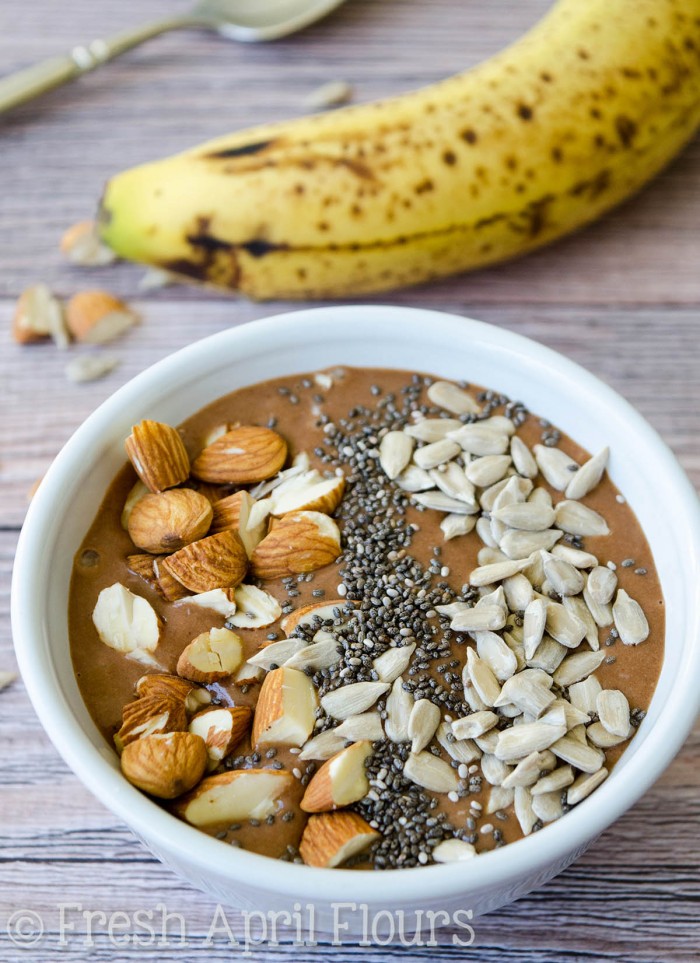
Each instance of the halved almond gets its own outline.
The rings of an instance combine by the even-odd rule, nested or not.
[[[213,507],[213,518],[211,528],[212,534],[228,530],[232,530],[238,533],[249,557],[266,533],[266,512],[259,522],[253,515],[254,507],[258,504],[247,491],[240,491],[214,502]],[[256,511],[255,515],[262,514]]]
[[[165,673],[148,673],[137,681],[135,689],[138,697],[162,697],[170,699],[178,699],[182,701],[188,713],[192,713],[211,703],[211,695],[208,690],[178,676]]]
[[[190,489],[175,489],[156,494],[147,494],[134,505],[128,521],[128,532],[135,545],[145,551],[154,554],[174,552],[207,534],[212,518],[212,509],[208,500],[202,495]]]
[[[225,628],[214,628],[197,636],[183,651],[178,659],[177,668],[178,675],[195,682],[209,683],[222,680],[233,674],[244,661],[241,641],[239,636]]]
[[[67,347],[69,339],[65,326],[61,304],[45,284],[36,284],[22,292],[17,302],[12,327],[12,334],[15,341],[20,344],[28,344],[45,340],[51,336],[59,347]]]
[[[135,741],[126,746],[121,757],[122,772],[129,782],[146,792],[159,798],[172,799],[186,792],[198,783],[204,773],[207,761],[206,749],[202,738],[187,732],[178,731],[164,734],[150,735]]]
[[[240,706],[238,707],[220,707],[207,709],[193,717],[189,725],[189,732],[199,735],[204,739],[208,757],[207,769],[212,770],[235,749],[247,733],[253,714],[249,707]]]
[[[366,850],[380,835],[378,831],[371,828],[369,824],[356,813],[349,811],[336,811],[312,815],[307,822],[299,846],[300,853],[306,865],[328,868],[337,867],[352,857]]]
[[[278,810],[280,799],[293,787],[295,780],[290,772],[259,769],[237,770],[207,777],[186,797],[178,801],[174,810],[177,815],[195,826],[229,825],[234,822],[253,818],[262,819]]]
[[[316,511],[331,515],[342,499],[345,488],[345,478],[341,475],[325,479],[317,469],[311,470],[286,481],[276,489],[270,497],[272,502],[272,515],[281,516],[293,511]]]
[[[156,577],[156,588],[160,595],[167,601],[176,602],[193,597],[185,587],[173,577],[163,566],[164,556],[157,556],[153,558],[153,566]]]
[[[145,420],[132,428],[132,432],[125,442],[126,452],[138,475],[151,492],[160,492],[178,485],[188,479],[190,468],[189,458],[179,433],[169,425],[151,420]]]
[[[252,585],[241,584],[234,591],[234,595],[237,609],[235,615],[229,619],[230,624],[238,628],[264,628],[274,623],[283,613],[277,600],[269,593]]]
[[[187,714],[183,700],[155,695],[142,697],[124,706],[122,717],[122,726],[113,738],[118,751],[122,752],[125,746],[137,739],[154,734],[185,730],[187,726]]]
[[[138,323],[140,317],[127,304],[109,293],[101,290],[81,291],[71,297],[66,307],[66,324],[73,337],[80,342],[101,344],[113,340]]]
[[[239,536],[234,531],[226,531],[215,535],[208,536],[186,546],[162,561],[162,568],[185,587],[196,593],[204,593],[217,588],[235,587],[244,579],[248,566],[248,558]]]
[[[290,513],[280,518],[270,532],[254,550],[251,560],[254,575],[264,580],[275,579],[290,575],[314,571],[333,562],[341,554],[340,533],[336,523],[326,515],[319,512],[302,512]]]
[[[125,654],[130,654],[137,651],[152,652],[158,645],[161,624],[156,613],[146,599],[132,593],[123,585],[117,582],[101,591],[92,614],[92,619],[101,641],[110,647]]]
[[[249,484],[259,482],[276,474],[283,466],[287,453],[287,443],[281,435],[271,429],[255,426],[240,426],[229,431],[203,450],[194,462],[192,468],[193,475],[205,481],[221,484]]]
[[[313,729],[315,720],[315,711],[318,705],[318,698],[312,681],[304,672],[294,669],[282,667],[269,672],[263,682],[256,707],[252,733],[252,745],[281,745],[301,747],[309,737]]]
[[[369,783],[365,768],[365,761],[372,755],[372,743],[364,739],[344,749],[326,761],[314,775],[308,785],[300,805],[304,811],[312,813],[325,812],[349,805],[363,798],[369,790]]]
[[[329,620],[335,620],[334,610],[338,609],[342,610],[349,606],[354,608],[354,602],[340,598],[307,605],[295,610],[281,620],[281,627],[287,636],[291,636],[297,627],[306,627],[312,625],[314,619]]]

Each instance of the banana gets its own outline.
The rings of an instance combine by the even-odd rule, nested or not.
[[[308,118],[258,127],[218,139],[173,157],[127,170],[108,182],[101,206],[101,236],[118,254],[261,299],[341,297],[412,284],[519,256],[583,225],[631,195],[664,166],[690,138],[700,122],[700,0],[560,0],[542,20],[514,45],[469,71],[406,95]]]

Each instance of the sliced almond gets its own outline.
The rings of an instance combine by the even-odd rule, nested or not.
[[[254,745],[280,745],[300,747],[307,741],[314,727],[318,698],[312,681],[305,673],[293,668],[282,667],[268,673],[263,682],[256,707],[252,733],[252,741]]]
[[[333,562],[341,554],[340,533],[335,522],[322,512],[294,512],[282,517],[254,550],[251,560],[254,575],[264,580],[271,580],[290,575],[314,571]]]
[[[373,660],[373,667],[380,682],[391,683],[403,674],[409,664],[416,647],[415,642],[413,644],[389,648],[384,653]]]
[[[333,868],[341,865],[351,858],[365,851],[380,837],[380,833],[370,827],[368,823],[357,814],[350,811],[316,813],[310,817],[305,827],[299,846],[300,855],[306,865],[324,868]]]
[[[22,292],[17,302],[12,325],[12,334],[15,341],[20,344],[28,344],[52,338],[59,347],[67,347],[69,340],[60,303],[45,284],[36,284]]]
[[[253,585],[240,584],[234,591],[234,595],[236,606],[236,613],[228,619],[229,623],[237,628],[264,628],[274,623],[283,613],[277,600],[269,593]]]
[[[427,394],[429,400],[435,405],[457,415],[468,414],[479,414],[480,406],[467,392],[450,382],[442,380],[436,380],[428,387]]]
[[[234,590],[227,588],[219,588],[193,595],[187,595],[183,598],[178,599],[178,606],[193,606],[218,613],[229,621],[237,611]]]
[[[217,588],[235,587],[242,582],[248,567],[248,558],[239,536],[234,531],[225,531],[201,539],[186,546],[162,561],[162,566],[165,571],[187,588],[196,593],[204,593]]]
[[[600,482],[608,462],[610,453],[608,447],[605,447],[583,464],[573,476],[566,489],[566,499],[579,499],[590,493]]]
[[[368,741],[360,741],[342,750],[323,764],[310,780],[300,805],[305,812],[314,813],[331,811],[356,802],[363,798],[369,790],[369,782],[366,774],[365,763],[372,753],[372,744]]]
[[[272,514],[278,517],[294,511],[313,511],[332,514],[340,503],[345,489],[345,479],[343,475],[338,475],[325,479],[317,470],[313,469],[290,479],[275,489],[271,496],[272,506]]]
[[[388,478],[394,480],[409,464],[414,448],[414,442],[407,432],[400,431],[389,431],[382,439],[379,446],[379,463]]]
[[[382,682],[359,682],[341,686],[321,697],[321,705],[327,715],[339,720],[344,720],[351,716],[365,712],[390,688],[388,683]]]
[[[151,605],[143,598],[132,593],[122,583],[115,583],[100,592],[92,615],[92,619],[101,641],[117,651],[127,654],[137,651],[154,652],[159,641],[161,623]]]
[[[133,507],[128,524],[129,535],[136,546],[147,552],[155,554],[174,552],[207,534],[212,518],[212,509],[208,499],[191,489],[177,489],[143,496]]]
[[[539,444],[533,447],[534,456],[540,471],[550,486],[559,491],[565,491],[572,479],[573,473],[579,470],[578,463],[572,458],[559,448],[546,446]]]
[[[122,726],[114,738],[116,749],[121,753],[125,746],[137,739],[154,734],[185,730],[187,726],[187,714],[183,700],[162,695],[146,695],[124,706],[122,717]]]
[[[203,450],[192,465],[192,474],[201,480],[218,484],[252,484],[269,478],[274,475],[282,468],[287,456],[287,443],[279,434],[271,429],[255,426],[241,426],[231,430]]]
[[[122,772],[129,782],[146,792],[159,798],[172,799],[182,795],[198,783],[204,773],[208,761],[204,741],[198,736],[187,732],[177,731],[163,734],[153,734],[137,740],[126,746],[121,756]]]
[[[414,702],[408,722],[408,735],[411,740],[411,752],[416,754],[426,747],[433,737],[440,722],[441,717],[440,708],[429,700],[424,698]]]
[[[195,682],[208,683],[219,681],[232,675],[244,661],[240,636],[225,628],[214,628],[206,632],[202,633],[186,646],[178,659],[177,672],[181,677]]]
[[[216,501],[212,505],[213,517],[210,532],[214,534],[224,531],[232,530],[238,534],[249,558],[266,533],[267,525],[266,521],[268,512],[263,508],[264,503],[256,502],[247,491],[240,491]]]
[[[427,751],[422,751],[416,754],[411,753],[405,763],[403,769],[404,776],[421,787],[436,793],[456,792],[459,786],[459,780],[456,772],[447,762]]]
[[[231,754],[247,733],[252,719],[252,710],[244,705],[237,707],[219,707],[207,709],[193,717],[189,726],[189,732],[199,735],[205,742],[208,759],[207,767],[210,771],[217,768],[220,763]]]
[[[281,799],[294,784],[294,778],[290,772],[259,769],[231,771],[207,777],[187,796],[179,800],[175,808],[176,814],[193,825],[203,827],[220,825],[227,826],[238,821],[253,819],[261,820],[276,812],[281,806]]]
[[[150,554],[135,554],[127,556],[126,560],[129,571],[141,578],[153,589],[157,590],[158,584],[156,574],[154,568],[154,557]]]
[[[623,644],[636,646],[647,639],[649,635],[649,625],[642,609],[638,602],[631,598],[625,590],[619,588],[612,611],[616,629]]]
[[[117,338],[139,322],[139,316],[124,302],[107,292],[99,290],[81,291],[71,297],[66,306],[65,318],[68,329],[76,341],[97,344],[102,344]]]

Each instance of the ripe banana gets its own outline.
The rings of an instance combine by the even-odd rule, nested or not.
[[[675,155],[700,123],[700,0],[560,0],[542,21],[511,47],[472,70],[404,96],[284,123],[257,127],[210,142],[181,154],[123,172],[108,182],[101,209],[101,236],[117,253],[261,299],[342,297],[412,284],[521,255],[587,223],[640,188]]]

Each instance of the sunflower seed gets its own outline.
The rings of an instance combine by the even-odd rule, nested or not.
[[[514,789],[503,788],[502,786],[495,785],[490,791],[486,809],[486,814],[492,814],[506,809],[512,805],[514,801]],[[504,767],[509,771],[511,767]],[[483,758],[482,760],[482,770],[483,768]]]
[[[593,490],[599,483],[607,465],[609,457],[609,447],[604,447],[601,451],[584,463],[572,477],[566,489],[566,499],[580,499]]]
[[[530,788],[532,806],[534,813],[541,822],[546,823],[551,822],[559,818],[563,815],[563,809],[561,799],[561,793],[556,791],[550,792],[546,792],[536,795],[532,792],[535,787]]]
[[[554,682],[565,688],[586,678],[599,667],[605,657],[605,651],[591,652],[585,651],[569,655],[553,673]]]
[[[542,640],[545,628],[547,616],[547,603],[542,599],[533,599],[524,610],[523,639],[524,652],[526,660],[532,658]]]
[[[506,625],[506,616],[501,607],[496,604],[479,608],[476,606],[455,615],[451,622],[451,628],[457,631],[498,631]]]
[[[512,677],[504,683],[501,693],[494,705],[499,708],[510,703],[515,705],[523,712],[529,713],[535,718],[541,715],[555,700],[555,695],[537,679],[529,675],[529,669]]]
[[[440,614],[446,617],[453,618],[464,613],[472,611],[472,607],[468,603],[457,601],[448,604],[438,605],[436,607],[436,611]]]
[[[338,641],[331,635],[330,637],[316,642],[301,649],[297,652],[286,662],[284,666],[302,670],[311,669],[315,671],[329,668],[339,662],[342,656],[339,647]]]
[[[595,555],[572,547],[563,543],[558,543],[552,550],[552,554],[556,557],[568,562],[576,568],[587,569],[598,565],[598,560]]]
[[[536,461],[527,445],[516,434],[511,438],[510,447],[510,452],[513,463],[519,475],[531,479],[535,478],[538,473],[538,469]]]
[[[408,740],[408,723],[414,702],[413,695],[403,688],[403,682],[401,678],[397,678],[392,685],[390,693],[386,701],[386,710],[385,731],[388,739],[396,743]]]
[[[467,651],[467,663],[466,668],[472,684],[483,703],[488,707],[493,706],[499,695],[501,688],[489,665],[478,656],[474,649],[470,648]]]
[[[425,491],[433,488],[434,484],[432,478],[426,470],[419,468],[415,465],[408,465],[405,469],[395,480],[401,489],[410,493]]]
[[[528,579],[522,574],[515,574],[503,580],[503,586],[508,607],[511,612],[523,612],[527,607],[533,598],[533,589]]]
[[[554,509],[543,504],[527,501],[529,502],[511,504],[494,508],[492,516],[510,528],[530,532],[541,532],[551,528],[556,515]]]
[[[514,788],[518,786],[530,786],[536,783],[541,773],[547,767],[541,763],[546,753],[550,754],[553,760],[551,768],[556,764],[556,758],[546,749],[545,753],[533,752],[520,761],[517,765],[503,780],[501,784],[503,788]]]
[[[613,624],[613,616],[611,604],[602,605],[596,602],[592,597],[588,588],[587,579],[583,591],[583,599],[593,618],[597,626],[601,628],[606,628]]]
[[[477,567],[471,571],[469,578],[469,584],[476,587],[491,585],[510,577],[518,573],[522,567],[521,560],[508,560],[503,562],[498,562],[491,564]]]
[[[517,670],[517,658],[501,637],[490,631],[473,633],[477,644],[477,652],[479,656],[490,668],[497,679],[502,682],[512,676]]]
[[[604,750],[618,746],[629,739],[634,731],[631,725],[624,736],[613,735],[605,728],[601,722],[596,722],[589,725],[586,730],[588,740],[595,746]]]
[[[508,619],[510,615],[508,611],[505,595],[503,588],[499,585],[496,589],[489,586],[481,587],[479,590],[481,597],[474,607],[478,610],[494,606],[499,607],[503,614],[504,618]]]
[[[574,779],[574,775],[571,766],[567,765],[557,768],[547,775],[542,777],[534,784],[530,790],[532,797],[546,793],[553,793],[567,787],[573,783]]]
[[[590,675],[582,681],[574,683],[569,686],[568,692],[569,700],[573,706],[589,716],[597,712],[596,702],[598,694],[603,690],[595,675]]]
[[[430,474],[434,483],[440,490],[450,497],[466,503],[478,511],[474,486],[467,478],[463,469],[455,462],[451,462],[438,469],[431,469]]]
[[[533,722],[519,725],[500,731],[495,751],[495,755],[504,762],[515,762],[527,756],[532,752],[546,749],[551,747],[565,736],[567,730],[565,725],[558,726],[540,722]]]
[[[565,735],[551,745],[551,751],[558,757],[575,768],[588,773],[594,773],[602,767],[605,760],[604,753],[596,748],[581,742],[570,735]]]
[[[566,713],[562,704],[563,700],[555,700],[547,710],[538,718],[532,717],[528,714],[524,716],[524,721],[528,723],[533,722],[540,722],[551,726],[564,727],[565,731],[569,730],[567,723]]]
[[[509,529],[498,544],[500,548],[510,559],[527,559],[535,552],[542,550],[550,551],[562,536],[562,532],[553,529],[537,532],[532,532]]]
[[[446,722],[442,722],[438,727],[435,736],[438,742],[451,758],[460,763],[468,764],[481,757],[481,751],[473,741],[469,740],[457,740],[452,733],[450,724]]]
[[[649,626],[641,606],[622,589],[619,589],[612,610],[615,627],[624,645],[638,645],[649,637]]]
[[[499,716],[488,710],[483,710],[455,720],[452,723],[452,733],[458,739],[472,739],[483,734],[496,726],[499,721]]]
[[[463,840],[456,838],[442,840],[432,851],[432,856],[434,861],[438,863],[448,863],[459,862],[471,859],[475,856],[477,852],[474,846]]]
[[[338,734],[337,729],[328,729],[315,736],[304,745],[298,757],[301,760],[327,760],[340,751],[345,747],[347,740]]]
[[[619,690],[606,689],[599,693],[596,700],[596,706],[600,722],[611,735],[626,737],[630,727],[630,710],[628,701],[624,694]]]
[[[454,419],[430,419],[426,418],[413,425],[407,426],[404,430],[405,434],[414,439],[429,442],[434,442],[444,439],[449,431],[453,431],[461,428],[461,421]]]
[[[427,396],[432,403],[452,413],[460,415],[465,414],[480,414],[480,407],[470,394],[450,382],[438,380],[432,383],[427,390]]]
[[[567,610],[584,624],[586,628],[585,636],[584,637],[593,651],[597,651],[600,645],[597,625],[584,601],[582,597],[578,596],[566,596],[562,597],[562,603]]]
[[[477,561],[479,565],[493,564],[497,562],[508,561],[506,556],[496,548],[491,548],[488,546],[483,546],[477,554]]]
[[[415,451],[413,458],[414,463],[420,468],[427,470],[434,468],[450,460],[460,453],[460,447],[455,441],[445,438],[435,442],[430,443]]]
[[[568,648],[576,648],[582,640],[586,632],[586,625],[560,603],[549,601],[547,605],[546,632],[555,640]]]
[[[498,730],[493,729],[474,739],[473,741],[480,750],[484,753],[494,754],[499,735]]]
[[[526,660],[528,667],[541,669],[547,673],[551,674],[556,670],[563,660],[567,652],[567,648],[555,640],[550,635],[545,634],[540,644],[532,657]]]
[[[610,569],[606,566],[595,566],[589,574],[587,583],[589,595],[598,605],[606,605],[611,602],[616,590],[618,581],[615,572]]]
[[[459,446],[461,450],[473,455],[479,456],[504,454],[510,445],[508,435],[491,427],[486,426],[482,423],[464,424],[458,429],[448,433],[448,438]]]
[[[575,781],[567,790],[567,804],[571,806],[575,805],[585,798],[605,780],[608,774],[608,769],[602,768],[593,774],[580,776]]]
[[[298,652],[306,647],[306,643],[303,639],[297,638],[290,638],[271,643],[260,650],[250,657],[248,661],[253,665],[266,670],[267,671],[271,669],[273,665],[282,666],[292,657]]]
[[[515,813],[522,831],[525,836],[529,835],[537,821],[537,817],[534,812],[532,804],[532,798],[528,789],[522,785],[516,785],[514,793],[514,807]]]
[[[464,700],[473,712],[483,711],[488,708],[476,691],[471,681],[467,667],[465,666],[462,672],[462,677],[464,696]]]
[[[480,516],[476,522],[476,532],[484,546],[496,550],[498,549],[498,544],[493,537],[491,530],[490,519],[484,516]]]
[[[549,711],[562,710],[564,714],[564,722],[568,731],[582,725],[588,724],[590,721],[588,714],[577,708],[564,698],[558,698],[552,704]]]
[[[393,683],[395,679],[401,676],[408,666],[411,658],[416,647],[415,643],[408,645],[390,648],[373,660],[373,667],[380,682]]]
[[[466,502],[452,498],[441,491],[435,490],[426,492],[418,493],[412,495],[412,500],[428,509],[434,510],[447,513],[460,514],[474,514],[477,509]]]
[[[579,570],[562,559],[558,559],[547,553],[543,558],[544,574],[557,595],[564,597],[577,595],[582,591],[584,584],[584,579]]]
[[[457,774],[447,762],[427,751],[423,751],[416,754],[411,753],[405,763],[403,769],[403,775],[418,785],[433,792],[440,793],[446,793],[457,790],[459,785]]]
[[[348,717],[334,730],[337,735],[342,737],[346,740],[358,741],[365,740],[375,741],[385,738],[380,713],[376,711],[372,711]]]
[[[322,111],[345,104],[351,100],[353,95],[353,88],[348,82],[341,80],[327,82],[313,89],[302,98],[301,105],[303,109],[310,111]]]
[[[556,526],[561,530],[570,534],[582,536],[604,536],[611,533],[604,518],[599,514],[588,507],[576,501],[566,499],[559,502],[555,508]]]
[[[492,754],[486,753],[481,757],[480,764],[482,773],[487,782],[492,786],[500,786],[505,778],[510,774],[512,768]]]
[[[441,718],[440,708],[428,699],[423,698],[416,701],[412,708],[408,723],[408,736],[412,740],[411,751],[414,754],[420,753],[428,744],[435,734]]]
[[[466,472],[467,478],[476,486],[483,488],[488,487],[503,479],[511,465],[511,455],[504,454],[502,455],[487,455],[476,459],[468,465]]]
[[[340,720],[344,720],[351,716],[359,714],[370,708],[390,687],[386,682],[358,682],[342,686],[321,697],[321,705],[327,715]]]
[[[441,521],[440,526],[446,541],[456,537],[468,534],[474,529],[477,519],[475,515],[459,515],[454,513],[450,513]]]
[[[380,465],[387,476],[393,481],[406,467],[409,463],[414,449],[414,440],[402,431],[389,431],[382,439],[379,446],[379,459]]]
[[[572,478],[572,472],[579,467],[575,460],[560,449],[555,447],[549,447],[537,444],[533,448],[535,459],[540,471],[547,482],[558,491],[564,491],[568,486]]]

